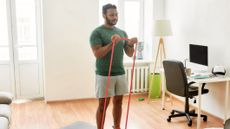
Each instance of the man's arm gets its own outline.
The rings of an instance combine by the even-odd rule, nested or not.
[[[102,45],[101,44],[92,46],[91,47],[95,57],[97,58],[101,58],[105,56],[112,48],[112,43],[111,43],[107,44],[107,45],[102,47]]]
[[[137,43],[137,38],[131,38],[130,40],[129,38],[127,45],[125,47],[125,52],[127,56],[132,57],[134,52],[134,44]]]
[[[113,42],[113,43],[112,42],[108,44],[105,46],[103,46],[100,44],[92,46],[91,47],[95,57],[97,58],[101,58],[105,56],[112,48],[112,45],[114,42],[116,46],[116,44],[120,41],[120,36],[116,34],[112,36],[111,39]]]

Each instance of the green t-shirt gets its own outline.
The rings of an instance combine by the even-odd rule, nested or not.
[[[107,45],[107,44],[111,43],[111,39],[112,35],[117,34],[121,36],[119,37],[126,38],[127,38],[127,36],[126,32],[116,27],[112,28],[107,28],[102,25],[102,26],[97,27],[91,34],[90,38],[90,42],[91,46],[100,44],[103,46]],[[121,75],[125,74],[123,63],[124,48],[127,44],[126,41],[123,40],[121,41],[115,45],[113,61],[111,73],[111,76]],[[104,76],[108,76],[109,66],[110,65],[111,51],[104,56],[104,57],[96,59],[96,74]]]

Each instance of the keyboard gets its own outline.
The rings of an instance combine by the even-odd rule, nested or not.
[[[207,75],[194,75],[196,76],[191,76],[191,78],[196,79],[205,79],[211,77]]]
[[[194,79],[204,79],[209,78],[213,76],[211,73],[196,73],[190,76],[190,77]]]

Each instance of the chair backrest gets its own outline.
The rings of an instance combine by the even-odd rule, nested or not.
[[[187,82],[187,78],[184,69],[183,63],[179,61],[173,60],[164,60],[163,63],[164,70],[165,74],[166,82],[166,86],[168,91],[179,96],[185,97],[187,95],[188,91],[188,86],[187,88],[188,83]]]

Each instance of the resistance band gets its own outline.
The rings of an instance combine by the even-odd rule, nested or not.
[[[103,129],[104,125],[105,113],[107,103],[108,91],[110,83],[110,78],[111,74],[110,76],[111,72],[113,59],[115,45],[115,41],[112,41],[112,50],[111,54],[110,63],[108,77],[106,85],[106,90],[104,104],[103,114],[101,124],[101,129]]]
[[[112,67],[114,52],[115,45],[115,41],[112,41],[112,48],[110,62],[108,77],[106,85],[106,90],[104,104],[103,114],[101,124],[101,129],[103,129],[105,117],[105,112],[107,103],[108,91],[110,83],[110,80]],[[127,111],[126,118],[125,129],[127,129],[128,118],[130,106],[130,102],[132,93],[131,89],[132,91],[132,85],[133,79],[134,69],[136,57],[136,44],[135,46],[134,53],[134,57],[132,67],[132,72],[131,76],[130,89],[128,101]],[[126,38],[121,38],[121,40],[129,41],[128,40],[130,39]]]
[[[128,119],[129,114],[130,104],[132,92],[132,86],[134,71],[134,69],[136,57],[136,53],[137,45],[135,45],[134,51],[134,55],[132,67],[131,76],[130,88],[128,102],[127,110],[126,117],[125,129],[127,129]]]

